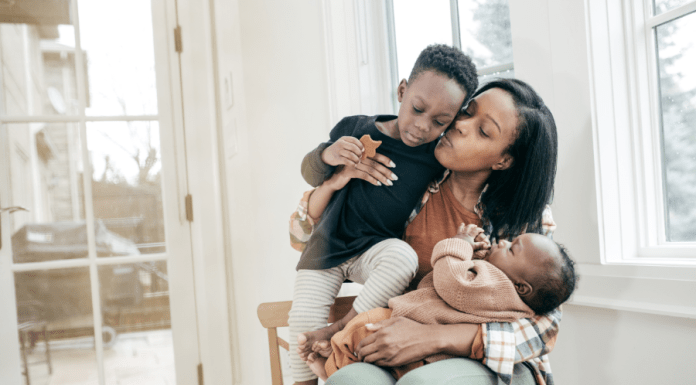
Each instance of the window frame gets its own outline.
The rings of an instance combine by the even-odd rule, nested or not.
[[[659,90],[655,37],[653,28],[680,12],[696,10],[696,1],[652,17],[652,0],[585,0],[590,105],[591,109],[597,208],[597,227],[599,238],[599,254],[594,263],[581,263],[577,266],[581,277],[580,284],[570,303],[580,305],[690,318],[696,318],[696,299],[692,295],[696,290],[696,243],[665,242],[663,216]]]
[[[392,87],[395,91],[400,81],[400,77],[398,74],[398,56],[396,50],[396,38],[394,8],[394,0],[385,0],[386,11],[385,12],[388,38],[389,58],[389,63]],[[462,49],[461,40],[459,12],[458,0],[449,0],[450,4],[450,19],[452,34],[452,45],[460,50]],[[514,70],[514,59],[513,61],[479,68],[477,66],[477,76],[480,78],[508,71]],[[392,103],[394,107],[394,111],[397,111],[399,104],[396,97],[396,92],[392,92]]]
[[[655,32],[656,27],[696,11],[696,0],[652,17],[652,0],[624,0],[620,2],[590,1],[589,19],[591,55],[593,63],[593,85],[596,150],[598,157],[598,190],[605,243],[605,263],[660,264],[675,266],[696,264],[696,242],[666,242],[666,232],[662,164],[661,131],[661,113]],[[600,10],[593,11],[593,3],[604,3]],[[631,159],[630,164],[620,164],[619,159]]]

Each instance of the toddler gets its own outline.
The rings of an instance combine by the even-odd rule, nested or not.
[[[297,267],[292,308],[289,315],[291,364],[295,381],[310,383],[316,378],[305,362],[315,342],[329,339],[357,314],[373,308],[386,306],[389,299],[402,293],[418,270],[418,259],[414,250],[401,239],[406,221],[430,182],[445,171],[433,155],[436,141],[453,120],[477,87],[476,69],[470,59],[458,49],[443,45],[432,45],[421,52],[408,79],[403,79],[396,90],[400,106],[398,116],[355,116],[344,118],[331,131],[330,140],[317,148],[323,162],[332,166],[340,166],[352,172],[360,172],[360,159],[364,148],[358,139],[367,133],[373,140],[382,142],[378,151],[392,161],[388,168],[383,166],[386,187],[376,180],[371,183],[361,179],[342,178],[347,173],[337,173],[312,192],[307,213],[310,225],[317,224],[303,251]],[[329,310],[344,280],[351,280],[364,285],[349,315],[327,327]],[[322,170],[326,165],[314,165],[309,160],[302,169]],[[322,216],[319,222],[313,217]],[[375,162],[369,159],[361,162]],[[398,181],[393,172],[399,175]]]

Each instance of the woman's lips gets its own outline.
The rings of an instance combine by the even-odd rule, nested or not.
[[[441,141],[444,145],[446,145],[450,147],[452,147],[452,143],[451,142],[447,136],[449,134],[445,133],[446,134],[442,136]]]

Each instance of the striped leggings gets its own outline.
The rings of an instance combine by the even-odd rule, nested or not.
[[[401,295],[415,275],[418,268],[418,257],[412,247],[400,239],[387,239],[373,246],[364,253],[349,260],[338,266],[324,270],[299,270],[296,275],[292,306],[289,316],[289,355],[294,381],[299,382],[317,378],[297,353],[297,338],[298,334],[319,329],[327,326],[328,315],[343,282],[347,279],[364,285],[353,304],[353,308],[359,313],[378,307],[386,307],[389,299]]]

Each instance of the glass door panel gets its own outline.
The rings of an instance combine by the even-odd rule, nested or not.
[[[89,269],[85,267],[77,268],[26,271],[14,273],[17,308],[17,321],[19,333],[22,371],[27,372],[32,384],[93,384],[98,382],[97,363],[94,340],[94,330],[90,275]]]
[[[114,2],[106,2],[102,0],[78,0],[81,45],[86,55],[89,89],[89,102],[85,113],[96,116],[131,115],[156,115],[158,111],[157,88],[156,81],[151,2],[147,0],[126,0]]]
[[[9,23],[0,23],[0,96],[0,115],[11,116],[39,116],[76,115],[78,111],[77,82],[76,78],[77,70],[74,31],[74,27],[67,19],[60,25]]]
[[[169,300],[169,277],[167,270],[166,261],[151,261],[141,263],[99,266],[100,289],[102,296],[104,324],[115,331],[116,339],[113,343],[104,341],[112,347],[105,352],[104,360],[106,383],[115,385],[126,383],[161,384],[176,384],[175,378],[173,346]]]
[[[161,180],[162,167],[159,134],[159,121],[118,121],[114,122],[87,122],[87,140],[92,168],[92,195],[94,216],[110,231],[133,242],[137,250],[124,250],[110,254],[106,253],[98,256],[134,255],[162,253],[166,251],[164,233],[164,219]]]
[[[170,384],[195,382],[195,367],[199,362],[196,323],[190,319],[196,308],[192,297],[170,298],[170,281],[177,293],[193,293],[190,236],[187,223],[179,220],[180,185],[176,168],[175,133],[170,84],[158,84],[155,79],[171,79],[168,52],[154,45],[153,32],[160,36],[173,29],[166,25],[169,2],[133,0],[111,4],[94,0],[53,0],[57,4],[69,3],[73,16],[66,25],[57,25],[49,35],[37,24],[0,24],[0,167],[2,207],[16,209],[2,211],[2,247],[0,251],[0,275],[3,290],[16,292],[0,300],[0,311],[13,316],[2,320],[14,330],[0,332],[0,342],[15,352],[0,354],[6,364],[0,366],[0,378],[40,385],[95,384]],[[184,327],[183,334],[172,331],[172,318]]]
[[[7,147],[10,176],[10,197],[13,205],[22,208],[10,216],[14,264],[84,258],[88,256],[86,233],[84,195],[82,186],[83,164],[80,157],[81,147],[78,123],[15,123],[5,125],[8,133]]]

